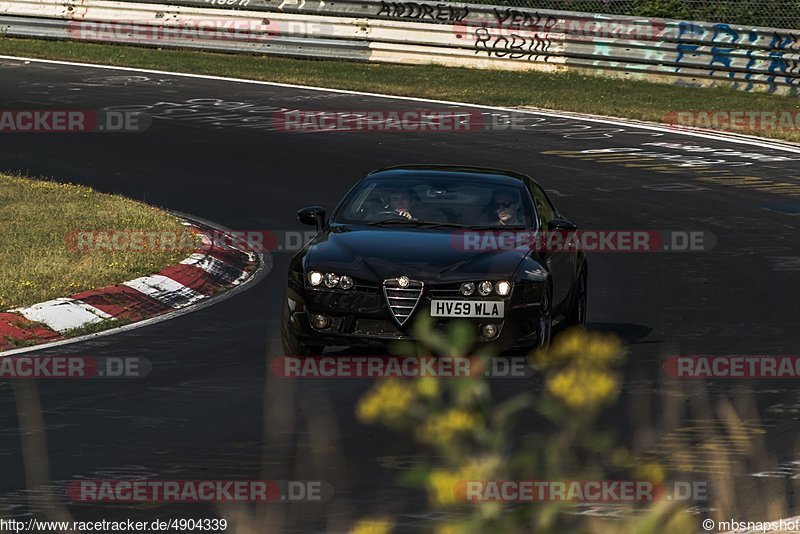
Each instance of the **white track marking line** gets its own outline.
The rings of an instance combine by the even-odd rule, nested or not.
[[[123,283],[123,284],[149,296],[174,308],[182,307],[201,299],[208,297],[166,276],[156,274],[149,276],[137,278]]]
[[[196,253],[181,261],[180,264],[194,266],[210,274],[226,283],[237,285],[247,278],[247,272],[240,269],[227,263],[222,260],[207,255]],[[221,275],[221,273],[232,273],[237,271],[239,274],[236,278]]]
[[[68,330],[104,320],[111,319],[112,316],[101,310],[83,302],[69,298],[59,298],[35,304],[27,308],[12,310],[19,313],[29,320],[42,323],[54,330],[61,333]]]
[[[326,92],[378,98],[470,107],[480,109],[538,115],[641,129],[692,137],[752,146],[800,154],[800,146],[769,142],[760,138],[747,136],[740,134],[727,135],[723,133],[710,133],[706,130],[694,131],[685,131],[683,127],[679,129],[673,126],[627,120],[618,118],[567,112],[500,107],[417,97],[398,96],[376,93],[274,82],[195,74],[116,66],[0,55],[0,59],[101,69],[164,75],[229,82]]]

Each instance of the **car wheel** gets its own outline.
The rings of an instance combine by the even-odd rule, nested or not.
[[[323,354],[324,346],[306,345],[300,339],[285,327],[281,336],[283,355],[286,356],[318,356]]]
[[[281,340],[283,356],[311,356],[322,355],[324,350],[324,346],[305,345],[292,330],[289,324],[289,308],[284,307],[281,329]]]
[[[283,356],[321,356],[325,348],[315,345],[307,345],[298,339],[292,332],[281,333],[281,345],[283,348]]]
[[[549,285],[545,287],[542,295],[542,299],[540,303],[540,311],[539,320],[537,326],[537,346],[547,348],[549,345],[552,333],[552,303]]]
[[[584,326],[586,322],[588,302],[588,287],[587,272],[585,268],[582,268],[578,278],[575,297],[567,319],[568,325],[580,326]]]

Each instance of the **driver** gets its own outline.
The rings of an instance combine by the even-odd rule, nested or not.
[[[395,190],[390,193],[389,198],[389,209],[401,216],[411,220],[413,217],[411,210],[413,209],[414,201],[413,197],[409,191],[405,190]]]
[[[513,193],[507,192],[495,192],[491,207],[495,220],[496,224],[503,226],[519,225],[521,222],[518,213],[520,206],[519,199]]]

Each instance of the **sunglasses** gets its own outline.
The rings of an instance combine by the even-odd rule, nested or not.
[[[500,202],[495,202],[495,207],[498,208],[508,208],[516,204],[516,202],[514,201],[504,201]]]

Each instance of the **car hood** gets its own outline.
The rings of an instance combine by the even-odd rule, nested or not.
[[[478,252],[460,250],[456,232],[416,229],[360,228],[356,230],[343,226],[332,230],[327,229],[318,235],[309,245],[306,268],[348,273],[359,278],[378,282],[403,275],[431,282],[453,282],[467,280],[479,280],[488,276],[500,276],[510,278],[530,249],[524,248],[511,250]]]

